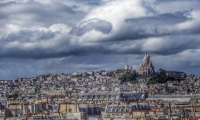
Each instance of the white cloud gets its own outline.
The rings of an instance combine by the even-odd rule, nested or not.
[[[123,1],[119,0],[116,0],[108,2],[101,6],[99,6],[95,8],[90,12],[88,14],[82,21],[86,21],[93,18],[97,18],[103,20],[105,20],[112,23],[113,27],[113,30],[114,34],[110,34],[113,36],[119,33],[122,27],[126,27],[126,24],[124,24],[124,20],[127,18],[137,18],[142,17],[151,16],[155,14],[153,10],[148,6],[145,6],[144,2],[140,0],[127,0]],[[96,40],[98,39],[97,37]]]
[[[177,24],[175,27],[176,28],[179,30],[183,30],[194,29],[198,29],[199,31],[200,25],[200,11],[194,10],[196,11],[191,11],[189,15],[188,13],[187,17],[190,19],[188,21]]]
[[[147,39],[146,41],[142,46],[142,51],[146,52],[144,51],[155,52],[166,48],[163,47],[167,47],[170,45],[166,45],[167,41],[165,40],[162,39],[164,38],[149,38],[151,39]]]

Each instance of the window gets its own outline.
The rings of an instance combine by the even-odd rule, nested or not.
[[[94,114],[94,108],[91,108],[91,113]]]
[[[96,110],[99,114],[99,108],[96,108]]]
[[[70,107],[69,112],[70,113],[72,113],[72,109]]]

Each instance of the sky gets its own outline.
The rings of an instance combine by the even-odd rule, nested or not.
[[[52,74],[80,72],[104,70],[108,70],[123,69],[126,63],[133,67],[133,69],[138,70],[139,65],[146,52],[150,53],[152,62],[156,71],[160,68],[167,70],[181,71],[198,76],[200,75],[200,0],[0,0],[0,75],[0,79],[9,80],[26,77],[34,77],[38,75],[51,73]]]

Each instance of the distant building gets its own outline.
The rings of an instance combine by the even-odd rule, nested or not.
[[[81,74],[78,72],[74,72],[72,75],[74,76],[79,75]]]
[[[149,53],[146,53],[141,63],[140,64],[138,72],[140,75],[147,75],[152,74],[156,71],[154,71],[154,67],[151,61],[150,62],[150,57]]]
[[[186,73],[179,71],[166,71],[166,74],[169,76],[178,77],[185,78],[186,77]]]
[[[129,65],[127,63],[125,66],[126,71],[127,70],[129,69]]]
[[[106,76],[107,75],[107,71],[103,70],[101,70],[101,74],[102,76]]]
[[[95,75],[94,74],[94,71],[91,71],[86,73],[89,74],[91,76]]]
[[[59,90],[51,90],[51,92],[48,91],[50,90],[45,90],[41,91],[41,94],[46,95],[52,96],[61,95],[66,95],[66,91],[61,89]]]

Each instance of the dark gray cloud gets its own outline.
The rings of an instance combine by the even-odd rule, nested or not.
[[[126,0],[124,1],[118,0],[60,0],[62,1],[48,0],[44,1],[38,0],[1,0],[0,5],[0,35],[0,79],[13,79],[17,77],[29,77],[41,74],[50,73],[59,73],[63,72],[67,73],[77,71],[85,71],[105,69],[107,70],[121,68],[127,63],[133,66],[136,71],[145,51],[152,53],[151,57],[156,69],[161,67],[170,70],[181,70],[191,73],[195,70],[199,70],[199,56],[200,50],[199,46],[200,42],[199,38],[200,36],[200,15],[199,17],[200,10],[198,6],[200,6],[200,2],[196,0],[191,1],[187,0],[182,1],[180,0],[171,1],[157,0],[153,1],[149,0]]]
[[[103,4],[102,0],[75,0],[76,2],[80,2],[87,5],[95,6],[102,5]]]
[[[18,2],[12,2],[4,3],[0,4],[1,8],[0,13],[0,20],[2,21],[0,24],[0,25],[4,26],[5,25],[4,23],[16,23],[20,25],[20,26],[29,27],[29,28],[33,26],[42,26],[47,27],[53,24],[58,23],[62,23],[67,24],[71,26],[75,25],[77,21],[78,21],[83,18],[86,14],[86,12],[79,9],[78,10],[79,6],[74,5],[70,5],[62,4],[58,2],[53,2],[50,4],[44,4],[37,2],[33,1],[30,1],[26,2],[22,2],[24,3]]]
[[[154,0],[154,3],[163,3],[170,2],[168,3],[175,2],[199,2],[199,0],[166,0],[168,1],[164,0]]]
[[[104,34],[108,34],[110,33],[112,29],[112,25],[111,23],[104,20],[101,20],[97,18],[93,18],[95,19],[89,19],[91,20],[81,22],[77,27],[72,28],[72,31],[71,29],[70,34],[80,36],[86,33],[87,32],[92,31],[90,30],[95,30],[103,33]]]
[[[37,37],[34,39],[38,41],[41,40],[53,39],[56,35],[56,33],[50,31],[44,32],[46,31],[34,31],[26,30],[22,30],[16,33],[12,33],[8,35],[5,39],[0,39],[5,42],[10,42],[17,41],[21,43],[31,41],[32,38]]]
[[[78,49],[73,50],[73,49],[69,51],[55,52],[48,52],[48,50],[46,50],[38,48],[39,49],[30,50],[28,51],[16,49],[11,49],[5,53],[1,53],[0,57],[5,58],[15,58],[24,59],[22,58],[29,59],[41,59],[52,58],[56,58],[66,56],[80,56],[85,54],[85,50],[77,48]]]
[[[175,13],[169,13],[159,14],[155,16],[150,17],[134,18],[125,19],[125,22],[130,23],[138,24],[141,25],[141,24],[146,25],[151,25],[156,27],[156,25],[160,25],[158,26],[165,25],[169,25],[178,23],[187,21],[189,19],[185,16],[186,12],[177,12]]]
[[[169,13],[169,12],[171,13],[179,11],[191,10],[192,9],[199,9],[200,1],[198,0],[156,0],[152,1],[153,3],[153,5],[155,8],[156,9],[160,12],[163,13]]]

